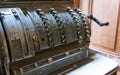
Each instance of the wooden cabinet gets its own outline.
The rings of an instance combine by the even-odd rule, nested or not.
[[[90,47],[92,49],[100,51],[104,51],[112,53],[116,55],[120,55],[120,21],[119,23],[120,19],[120,0],[80,0],[80,7],[84,12],[89,13],[94,13],[92,14],[102,22],[110,21],[108,22],[110,23],[109,26],[105,26],[101,27],[96,24],[95,22],[91,21],[91,25],[92,33]]]

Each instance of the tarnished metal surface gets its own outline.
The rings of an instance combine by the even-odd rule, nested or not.
[[[64,57],[64,58],[56,60],[57,61],[52,62],[42,66],[38,67],[27,72],[22,75],[46,75],[57,70],[66,66],[67,65],[69,65],[75,62],[77,62],[87,57],[86,53],[87,55],[87,48],[82,48],[84,49],[80,49],[82,50],[78,52]],[[21,75],[21,74],[20,73],[20,75]]]
[[[0,13],[5,14],[7,13],[9,15],[4,15],[2,19],[2,21],[4,25],[5,30],[7,38],[9,42],[10,51],[11,55],[10,53],[12,61],[19,60],[24,58],[28,56],[29,56],[28,49],[26,41],[24,29],[22,25],[23,25],[16,11],[13,9],[9,10],[11,9],[4,9],[6,10],[2,10],[4,11]],[[21,16],[22,18],[22,15]],[[23,18],[24,20],[24,17]]]
[[[9,53],[7,43],[3,29],[1,22],[0,23],[0,74],[2,75],[9,74],[8,67],[10,66],[8,65],[10,62]],[[6,72],[6,73],[5,74],[5,72]]]
[[[3,48],[4,48],[2,42],[0,42],[0,74],[4,75],[3,69],[4,71],[3,67],[4,63],[4,59]],[[3,31],[2,26],[0,21],[0,41],[4,40],[2,39],[2,35]]]
[[[78,9],[72,9],[69,7],[65,9],[65,10],[61,12],[57,11],[57,9],[51,8],[47,12],[41,9],[40,8],[35,10],[29,11],[29,10],[25,13],[19,8],[0,8],[0,35],[3,37],[0,37],[0,47],[3,51],[2,50],[4,56],[2,56],[2,64],[6,71],[12,75],[45,75],[60,69],[61,68],[79,61],[87,57],[88,56],[88,52],[89,40],[91,34],[90,32],[90,28],[88,20],[86,15],[82,14],[84,13]]]

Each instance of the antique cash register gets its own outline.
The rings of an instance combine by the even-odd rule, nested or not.
[[[74,7],[73,2],[72,0],[60,0],[62,1],[57,0],[53,0],[49,1],[45,0],[32,1],[28,0],[24,1],[20,0],[2,0],[0,4],[0,75],[54,75],[64,71],[74,66],[73,63],[84,61],[83,59],[85,59],[89,56],[88,53],[88,49],[90,41],[91,30],[90,29],[89,18],[93,20],[99,24],[101,26],[108,25],[109,23],[108,22],[104,23],[99,22],[92,14],[88,15],[83,13],[80,9]]]

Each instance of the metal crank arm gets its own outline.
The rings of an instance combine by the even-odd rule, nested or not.
[[[103,23],[98,20],[98,19],[93,16],[93,14],[89,14],[87,17],[91,19],[96,22],[99,26],[108,26],[109,24],[109,22],[107,22]]]

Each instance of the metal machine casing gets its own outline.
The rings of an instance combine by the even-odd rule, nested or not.
[[[27,8],[23,8],[20,4],[22,4],[21,2],[15,5],[21,6],[20,7],[22,8],[0,8],[0,53],[1,51],[0,57],[1,55],[0,62],[0,67],[1,75],[5,75],[3,74],[10,75],[45,75],[53,73],[53,72],[79,61],[88,57],[88,48],[90,40],[91,30],[90,32],[90,27],[87,16],[79,9],[75,9],[68,7],[69,8],[62,8],[66,6],[68,5],[63,5],[63,7],[61,8],[62,5],[58,5],[54,4],[53,5],[46,1],[47,8],[45,6],[40,5],[40,7],[36,6],[37,7],[30,7],[32,6],[30,2],[28,2]],[[13,5],[9,5],[13,3],[11,2],[7,4],[11,7],[15,6]],[[63,1],[56,1],[56,3],[62,3]],[[4,2],[0,4],[3,5],[7,2]],[[45,3],[41,1],[37,4],[39,5],[39,3]],[[70,3],[69,1],[64,1],[66,3]],[[57,7],[55,8],[51,8],[55,6]],[[8,7],[6,6],[8,5],[4,6],[2,7]],[[35,4],[37,3],[32,3]]]

